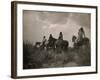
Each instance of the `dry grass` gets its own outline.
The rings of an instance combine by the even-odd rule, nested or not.
[[[83,66],[89,66],[90,64],[90,50],[91,52],[89,45],[83,46],[77,49],[72,48],[68,48],[68,49],[67,51],[63,51],[60,53],[58,53],[52,49],[50,50],[41,50],[40,48],[36,48],[36,47],[30,44],[23,44],[23,68],[26,69],[32,69],[41,68],[45,68],[60,67],[68,67]]]

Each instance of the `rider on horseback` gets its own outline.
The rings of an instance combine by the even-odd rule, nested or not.
[[[55,44],[56,40],[52,35],[53,34],[50,34],[47,46],[47,48],[51,48],[54,49],[55,48]]]
[[[43,49],[45,46],[46,40],[47,42],[46,36],[43,36],[42,45]]]
[[[50,34],[49,39],[49,41],[52,41],[53,38],[52,34]]]
[[[78,38],[74,35],[72,38],[72,42],[74,42],[74,45],[73,46],[77,48],[78,47],[82,45],[85,38],[85,33],[83,28],[81,27],[79,30],[78,34]]]
[[[78,36],[78,42],[81,42],[85,37],[85,33],[83,28],[82,27],[79,29]]]
[[[62,40],[63,40],[63,35],[61,31],[59,34],[59,38],[57,39]]]

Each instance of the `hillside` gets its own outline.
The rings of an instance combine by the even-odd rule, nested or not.
[[[36,47],[31,44],[27,43],[26,45],[24,42],[23,47],[23,69],[32,69],[41,68],[45,68],[60,67],[68,67],[83,66],[88,66],[92,65],[89,63],[91,63],[90,58],[90,50],[91,52],[90,47],[89,45],[85,45],[80,47],[76,49],[77,48],[70,48],[69,46],[68,50],[64,51],[62,51],[59,53],[55,50],[51,49],[49,50],[41,49]]]

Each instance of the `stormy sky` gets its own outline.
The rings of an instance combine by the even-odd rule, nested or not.
[[[50,33],[51,35],[52,33],[53,37],[58,38],[59,34],[59,32],[62,32],[63,34],[64,40],[68,40],[69,42],[69,46],[72,46],[72,36],[75,35],[77,36],[78,35],[78,31],[80,27],[83,27],[85,32],[87,38],[88,37],[90,40],[90,26],[91,28],[90,22],[91,18],[90,20],[91,15],[87,13],[81,13],[65,12],[53,12],[39,11],[27,10],[23,10],[23,36],[24,42],[28,41],[33,44],[38,41],[41,42],[43,38],[43,36],[46,36],[47,40],[49,36]]]

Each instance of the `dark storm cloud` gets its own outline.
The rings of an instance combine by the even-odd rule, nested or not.
[[[67,22],[66,21],[69,15],[69,13],[64,13],[50,12],[38,12],[39,17],[38,15],[38,17],[42,20],[48,21],[53,24],[57,24],[55,23],[59,24],[63,24]]]

